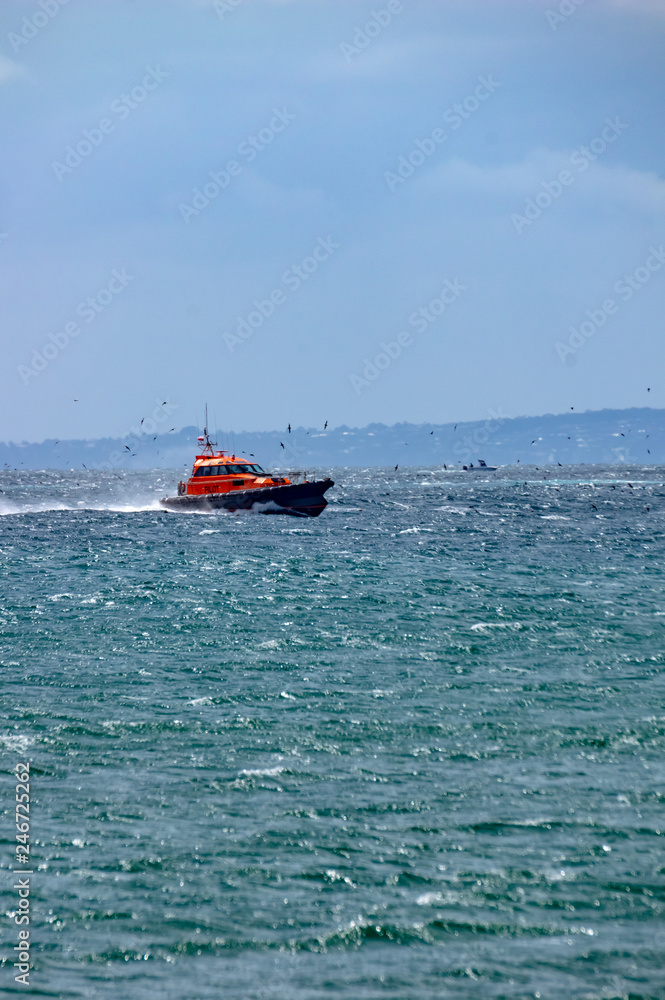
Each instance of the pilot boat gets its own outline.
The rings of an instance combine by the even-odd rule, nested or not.
[[[296,483],[282,476],[266,473],[259,465],[222,450],[215,451],[216,444],[210,440],[206,429],[205,435],[198,438],[201,453],[196,455],[190,479],[178,483],[178,496],[162,498],[159,502],[165,508],[178,511],[253,510],[263,513],[277,513],[298,516],[318,516],[327,505],[324,493],[335,484],[330,478],[312,481],[306,480]]]

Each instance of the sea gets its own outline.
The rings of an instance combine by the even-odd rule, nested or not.
[[[650,466],[505,467],[492,474],[426,468],[336,469],[328,508],[316,519],[227,512],[181,514],[159,509],[157,499],[175,490],[177,472],[5,471],[0,475],[2,862],[2,959],[0,995],[103,1000],[495,1000],[665,998],[665,469]],[[18,778],[29,785],[28,854],[20,851],[14,813]],[[29,931],[29,986],[17,980],[16,956],[27,951],[20,929]]]

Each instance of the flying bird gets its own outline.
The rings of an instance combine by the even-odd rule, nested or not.
[[[647,387],[647,392],[650,392],[650,387]]]
[[[536,443],[536,440],[538,439],[535,439],[531,441],[531,445],[532,444]]]
[[[291,426],[289,422],[288,427],[288,432],[290,435],[291,431]]]
[[[591,505],[593,509],[597,510],[598,509],[596,505],[592,503]]]
[[[324,424],[324,430],[326,429],[328,425],[328,421],[326,420]]]
[[[141,418],[140,425],[142,425],[144,421],[145,418]]]
[[[398,464],[394,467],[394,471],[397,471],[398,469]]]
[[[430,435],[433,435],[434,432],[432,431],[430,431]]]
[[[562,464],[559,462],[557,462],[557,465],[560,467],[562,467]]]
[[[281,447],[284,449],[285,447],[283,443],[281,441],[280,443]]]

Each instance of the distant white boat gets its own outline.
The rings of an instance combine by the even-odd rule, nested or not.
[[[471,462],[469,466],[465,465],[462,467],[464,471],[497,471],[497,467],[488,466],[484,460],[480,459],[478,461],[478,465],[474,466]]]

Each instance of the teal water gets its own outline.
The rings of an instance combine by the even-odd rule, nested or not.
[[[430,470],[336,470],[330,505],[318,520],[241,514],[180,515],[156,510],[155,499],[177,478],[159,473],[5,473],[0,476],[0,524],[3,817],[3,936],[0,996],[29,992],[13,981],[14,768],[19,759],[31,762],[33,996],[178,1000],[528,998],[665,997],[664,749],[665,469],[570,468],[503,470],[482,479]]]

